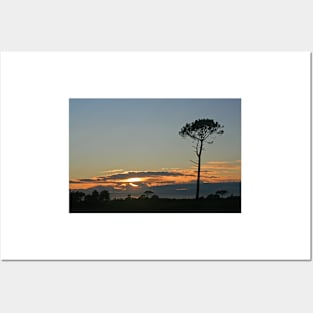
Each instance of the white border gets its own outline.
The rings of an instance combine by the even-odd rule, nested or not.
[[[1,259],[244,259],[310,259],[310,54],[305,52],[273,53],[141,52],[70,52],[54,53],[40,52],[32,53],[5,52],[1,55]],[[68,102],[68,98],[242,98],[242,214],[68,214]],[[28,198],[35,193],[37,199],[30,204]]]

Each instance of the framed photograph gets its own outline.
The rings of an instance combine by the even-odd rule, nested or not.
[[[70,213],[225,213],[241,213],[241,99],[69,99],[69,125],[70,209]]]
[[[311,213],[310,196],[311,152],[310,148],[311,106],[311,54],[307,52],[2,52],[1,60],[1,259],[6,260],[303,260],[311,260]]]

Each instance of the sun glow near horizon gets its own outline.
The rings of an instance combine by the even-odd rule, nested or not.
[[[193,166],[189,168],[181,169],[170,169],[166,171],[163,169],[159,171],[151,171],[153,170],[141,171],[107,170],[108,175],[94,176],[90,178],[76,178],[70,179],[70,189],[85,189],[98,186],[111,187],[118,190],[123,189],[127,189],[127,186],[138,188],[144,186],[150,187],[175,184],[186,184],[195,183],[196,179],[196,170]],[[201,175],[201,182],[206,183],[241,182],[241,160],[235,160],[233,161],[210,161],[203,164]]]
[[[130,178],[125,181],[128,183],[134,183],[141,182],[144,180],[142,178],[136,177],[132,177],[134,178]]]

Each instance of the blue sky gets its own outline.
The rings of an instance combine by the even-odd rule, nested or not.
[[[206,146],[202,159],[202,163],[209,162],[231,162],[241,160],[241,99],[70,99],[69,109],[70,163],[70,179],[88,178],[98,176],[107,171],[123,170],[123,173],[130,171],[159,171],[163,169],[189,169],[192,164],[189,160],[195,160],[195,156],[190,138],[184,139],[177,135],[182,126],[199,118],[212,118],[224,126],[225,134],[218,136],[213,144]]]

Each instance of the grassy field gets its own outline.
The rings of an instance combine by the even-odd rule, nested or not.
[[[193,200],[195,199],[136,199],[114,200],[106,201],[102,203],[70,203],[70,213],[241,213],[241,197],[230,197],[228,198],[206,199]]]

